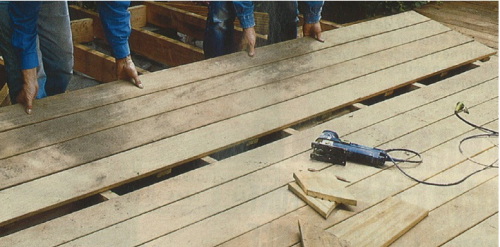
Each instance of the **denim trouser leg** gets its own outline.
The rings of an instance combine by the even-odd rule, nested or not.
[[[272,44],[297,38],[298,9],[298,5],[297,1],[270,1],[264,3],[269,14],[269,25],[270,29],[267,43]]]
[[[47,97],[46,89],[45,89],[47,77],[45,73],[45,72],[42,60],[42,54],[40,48],[39,38],[37,37],[36,41],[37,43],[37,51],[38,61],[39,65],[37,69],[37,79],[39,87],[38,92],[36,98],[38,99],[42,98]]]
[[[2,2],[0,5],[0,53],[3,57],[5,63],[5,67],[7,79],[7,84],[9,88],[9,92],[11,101],[14,104],[16,101],[17,94],[22,90],[22,86],[23,82],[22,78],[20,60],[11,44],[12,32],[10,25],[10,18],[8,12],[8,2]]]
[[[234,42],[233,44],[234,21],[236,16],[232,2],[222,1],[214,1],[209,3],[209,9],[205,33],[204,43],[203,45],[205,57],[210,58],[228,54],[233,52]]]
[[[55,2],[44,2],[41,7],[38,20],[38,34],[44,69],[47,77],[45,88],[47,96],[63,93],[65,92],[68,84],[72,77],[73,69],[73,48],[69,14],[67,2],[53,1]]]

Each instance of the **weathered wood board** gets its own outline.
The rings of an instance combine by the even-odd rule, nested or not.
[[[288,184],[288,189],[304,201],[321,215],[325,218],[328,218],[337,205],[338,203],[309,196],[304,192],[300,186],[299,186],[294,182]]]
[[[357,202],[354,196],[345,189],[346,184],[340,181],[338,181],[334,174],[322,173],[314,173],[303,171],[298,171],[293,174],[294,178],[296,182],[302,189],[307,195],[322,199],[344,204],[356,206]]]
[[[7,203],[0,205],[0,225],[6,227],[39,214],[206,156],[236,144],[277,132],[326,113],[358,103],[491,56],[495,51],[415,13],[411,12],[325,32],[326,43],[304,38],[257,49],[259,56],[249,59],[243,52],[141,76],[147,88],[139,90],[121,81],[37,101],[37,114],[28,118],[15,106],[0,108],[0,138],[13,140],[11,145],[0,148],[0,200]],[[31,245],[36,238],[37,246],[88,246],[97,243],[101,246],[161,246],[168,242],[181,246],[225,246],[294,245],[300,242],[297,226],[298,219],[310,222],[328,231],[336,230],[337,225],[359,218],[383,204],[385,199],[392,197],[415,204],[416,195],[427,188],[407,178],[389,165],[382,169],[350,163],[343,167],[309,160],[310,144],[323,129],[332,129],[352,141],[382,148],[402,147],[417,150],[424,155],[424,164],[406,169],[415,177],[431,181],[459,175],[460,169],[474,164],[461,155],[453,155],[458,141],[474,132],[473,128],[458,121],[452,112],[457,101],[466,101],[475,123],[493,128],[498,124],[498,99],[498,60],[496,56],[489,61],[476,63],[460,74],[363,108],[293,134],[285,138],[172,178],[20,231],[0,237],[0,246]],[[287,189],[292,180],[291,173],[309,168],[341,176],[351,181],[346,188],[357,200],[357,206],[342,205],[325,219]],[[489,182],[497,176],[497,170],[488,169],[462,185],[443,191],[432,189],[433,201],[421,204],[430,215],[396,241],[409,225],[398,225],[398,236],[380,235],[382,245],[391,242],[406,244],[422,231],[419,226],[441,221],[440,209],[463,205],[460,198],[481,198],[485,192],[497,189]],[[485,214],[474,214],[473,220],[459,225],[431,243],[445,243],[497,213],[499,209],[489,202]],[[470,149],[469,155],[487,160],[499,154],[494,143],[483,143]],[[95,97],[83,102],[88,93],[95,93]],[[66,227],[77,222],[79,227]]]

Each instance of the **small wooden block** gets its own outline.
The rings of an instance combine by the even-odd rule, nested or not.
[[[322,216],[326,219],[331,214],[333,210],[338,204],[338,203],[325,200],[306,195],[304,191],[294,182],[288,184],[288,189],[304,201]]]
[[[172,173],[172,169],[170,168],[171,169],[167,169],[160,172],[156,174],[157,179],[158,178],[168,175]]]
[[[327,200],[357,206],[357,200],[345,189],[345,184],[341,182],[332,174],[322,172],[318,173],[313,173],[302,171],[294,173],[294,177],[297,183],[304,191],[307,195]]]
[[[107,191],[100,193],[101,196],[107,200],[108,200],[119,197],[119,195],[110,190],[108,191]]]
[[[333,234],[326,231],[320,227],[307,223],[302,222],[299,220],[298,222],[301,239],[302,246],[305,247],[349,247],[350,245],[345,241],[340,239]]]
[[[428,215],[428,210],[412,204],[408,203],[396,198],[391,197],[376,205],[328,229],[329,232],[335,232],[337,236],[348,241],[352,246],[388,246],[422,220]]]

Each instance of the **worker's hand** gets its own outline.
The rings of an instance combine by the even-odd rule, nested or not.
[[[18,95],[17,96],[16,101],[21,104],[25,106],[25,110],[27,114],[31,114],[32,112],[32,105],[35,98],[38,92],[37,68],[31,68],[33,69],[28,69],[22,70],[23,81],[23,85],[22,89]]]
[[[116,71],[118,79],[131,80],[138,87],[142,89],[144,87],[139,77],[135,66],[129,54],[129,56],[126,57],[121,59],[116,59],[116,67],[117,65]]]
[[[249,56],[252,57],[255,55],[255,51],[256,37],[255,29],[254,27],[250,27],[250,28],[243,29],[243,35],[241,43],[242,45],[242,49],[246,49],[248,53]]]
[[[322,42],[326,41],[322,38],[321,30],[321,26],[319,22],[312,24],[304,24],[303,27],[303,35],[304,37],[309,36],[321,42]]]

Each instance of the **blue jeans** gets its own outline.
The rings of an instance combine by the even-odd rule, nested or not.
[[[44,86],[45,95],[38,95],[44,97],[64,93],[72,77],[73,71],[73,47],[70,20],[67,2],[54,1],[52,2],[43,2],[39,13],[38,22],[38,27],[39,49],[41,53],[42,63],[46,76],[46,82]]]
[[[234,22],[236,15],[232,2],[220,1],[214,1],[209,4],[207,21],[203,46],[205,58],[211,58],[232,53],[234,50],[234,43],[233,39],[234,29]]]
[[[234,21],[237,16],[243,29],[255,26],[255,23],[253,15],[253,3],[250,1],[212,1],[209,5],[203,48],[204,48],[204,53],[206,58],[210,58],[228,54],[234,52],[236,49],[233,35],[234,33]]]
[[[39,13],[38,26],[37,51],[39,63],[37,70],[39,89],[36,98],[40,98],[65,92],[68,84],[72,77],[73,59],[73,49],[68,10],[66,2],[44,2]],[[5,62],[5,67],[7,75],[7,84],[9,88],[9,94],[12,104],[16,103],[16,97],[22,89],[23,83],[23,78],[21,72],[21,61],[19,55],[15,51],[11,44],[12,34],[12,29],[10,25],[10,18],[8,14],[8,2],[0,2],[0,52]]]
[[[294,39],[297,38],[298,11],[298,1],[267,1],[263,3],[265,11],[269,13],[269,33],[267,41],[267,44],[272,44]]]

